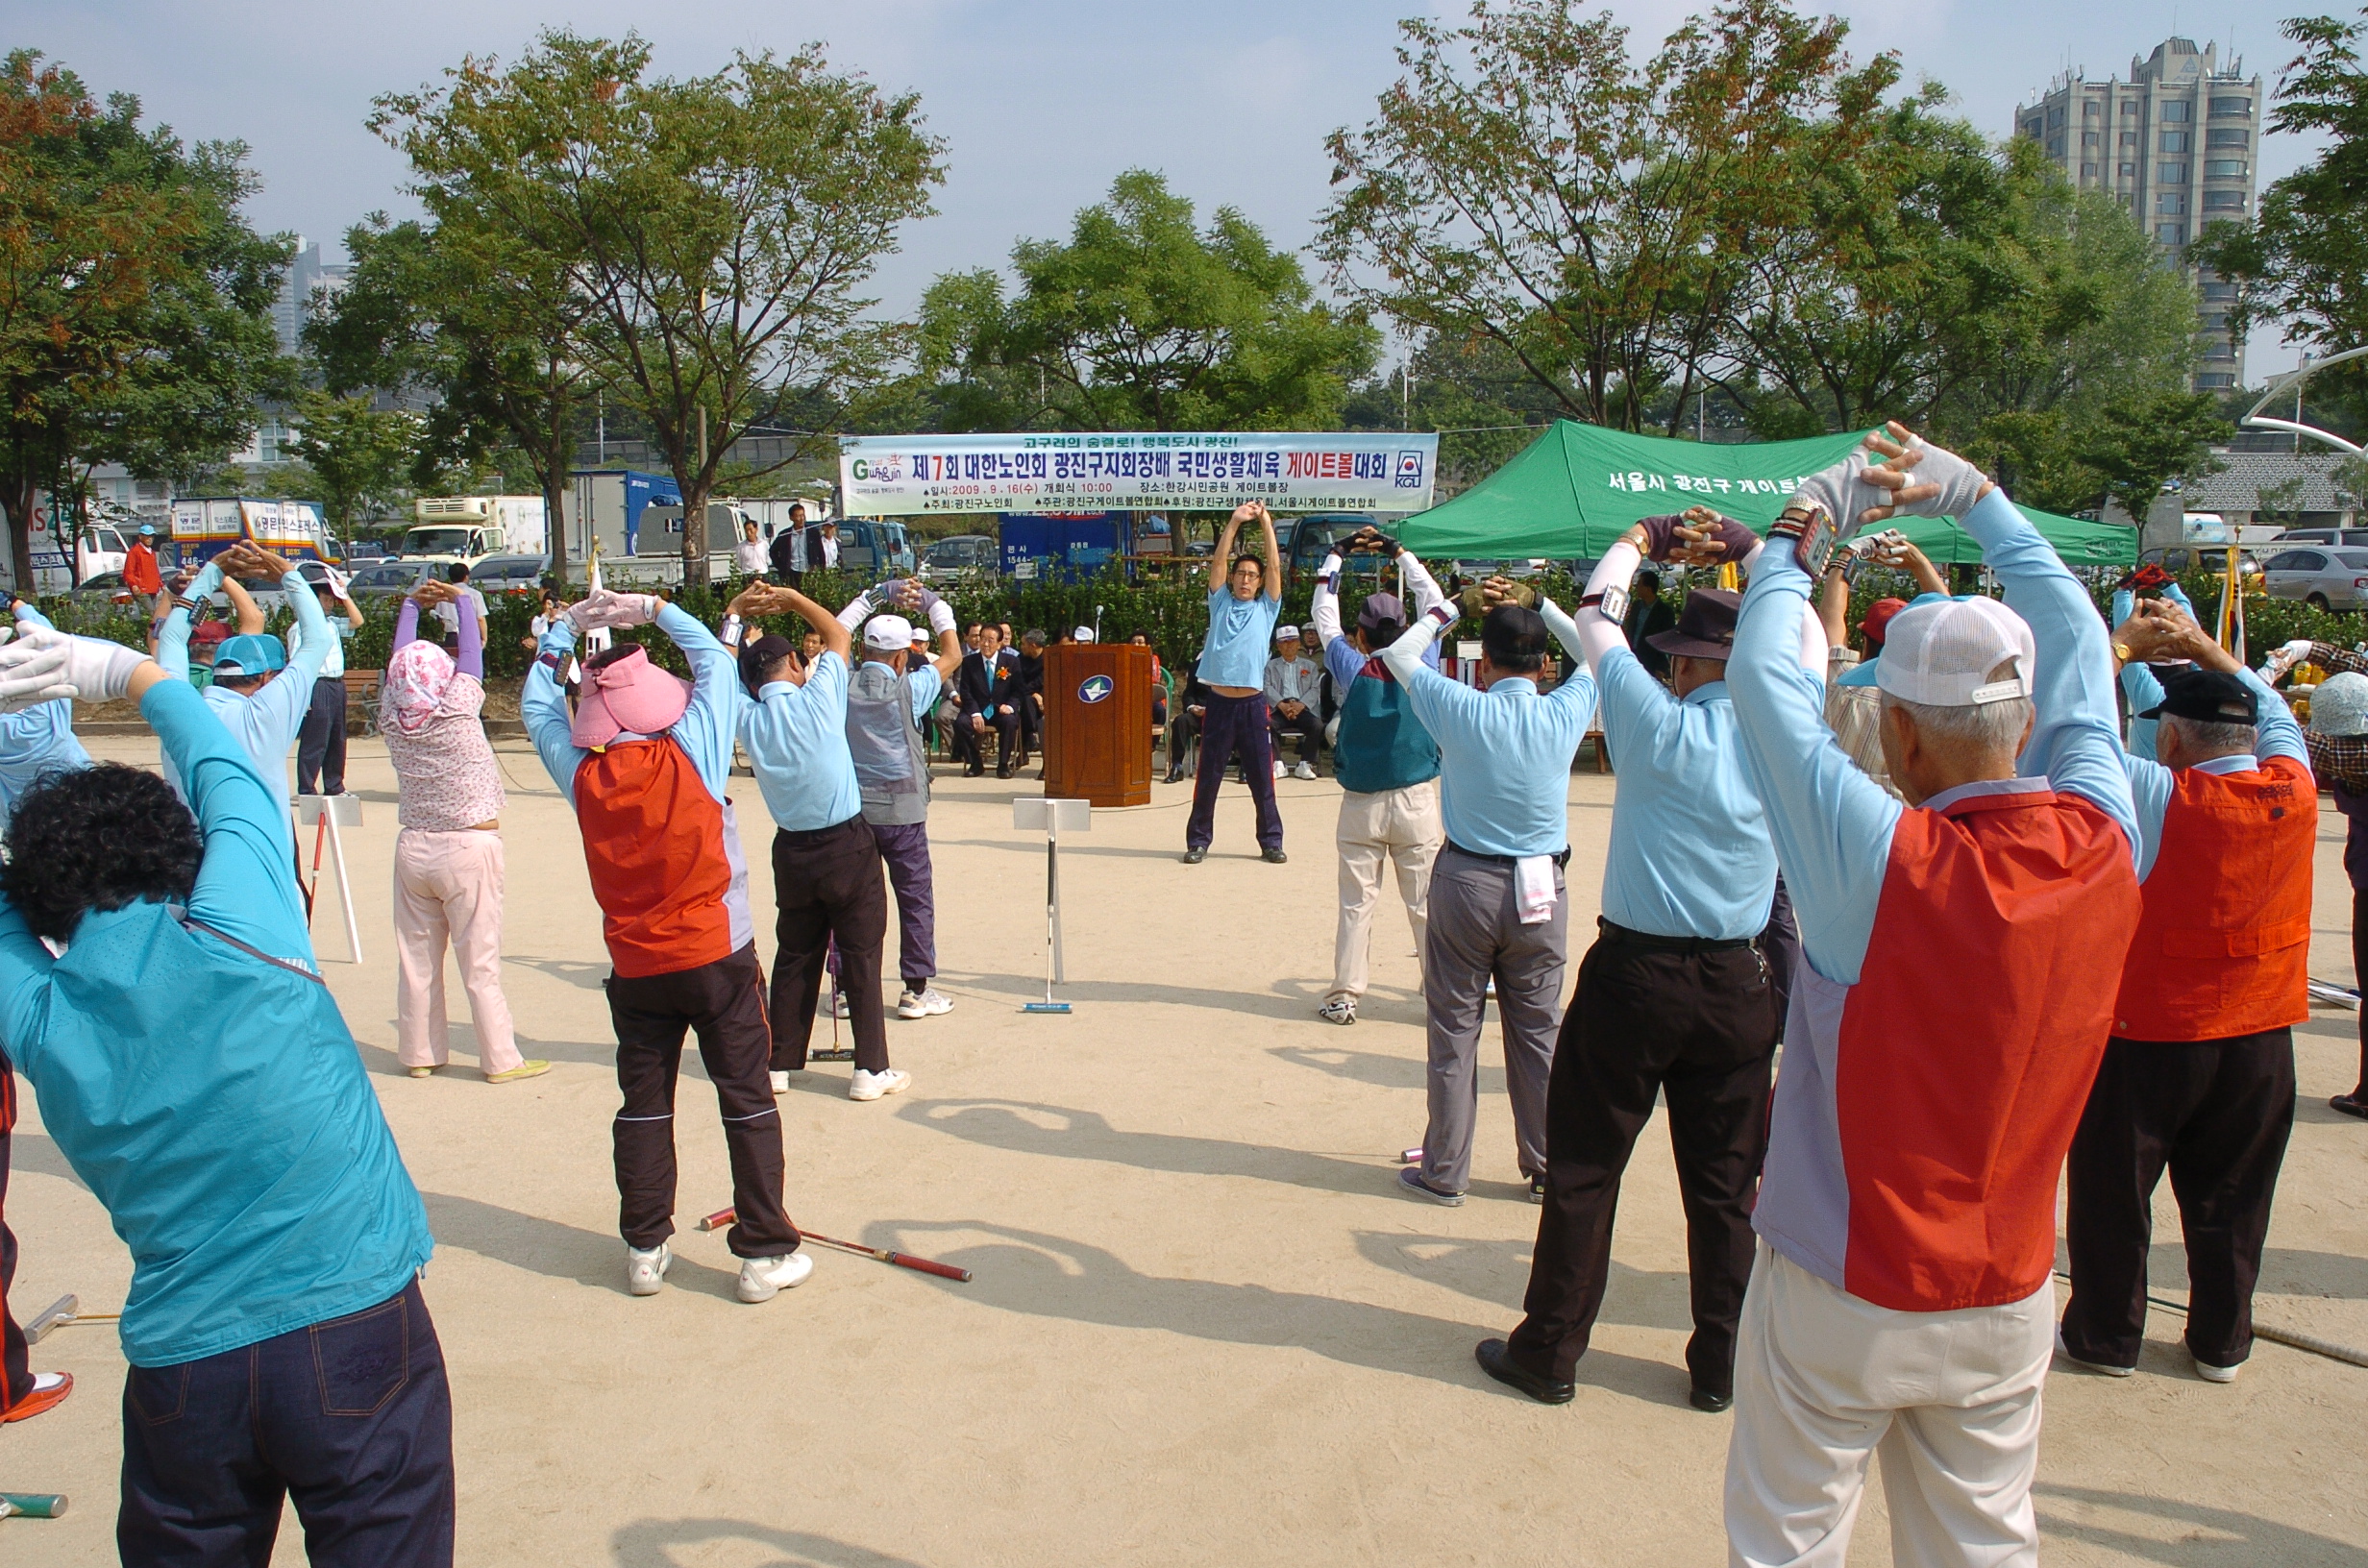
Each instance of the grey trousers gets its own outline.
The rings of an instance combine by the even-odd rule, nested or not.
[[[1488,981],[1495,982],[1519,1167],[1525,1177],[1542,1176],[1546,1169],[1545,1110],[1548,1080],[1560,1023],[1559,1002],[1566,956],[1567,898],[1559,868],[1553,915],[1546,922],[1522,926],[1516,916],[1513,865],[1468,855],[1449,844],[1431,866],[1423,971],[1428,1044],[1428,1124],[1423,1143],[1422,1178],[1440,1191],[1460,1193],[1468,1189],[1477,1102],[1477,1062]]]

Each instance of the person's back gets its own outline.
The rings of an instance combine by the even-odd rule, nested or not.
[[[150,1418],[127,1423],[118,1542],[126,1561],[160,1561],[201,1529],[226,1557],[266,1557],[290,1490],[317,1560],[450,1563],[453,1521],[449,1390],[417,1277],[432,1251],[428,1223],[349,1029],[317,973],[276,800],[197,692],[124,648],[39,632],[1,659],[11,676],[53,648],[70,648],[66,685],[90,701],[136,695],[180,777],[185,807],[154,773],[116,765],[47,776],[18,804],[0,897],[0,1039],[37,1094],[46,1129],[130,1250],[135,1266],[119,1330],[129,1362],[125,1407]]]

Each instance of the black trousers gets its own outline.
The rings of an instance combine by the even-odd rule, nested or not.
[[[2283,1029],[2199,1043],[2110,1040],[2068,1156],[2067,1239],[2073,1284],[2061,1325],[2065,1347],[2083,1361],[2134,1366],[2143,1341],[2153,1194],[2167,1164],[2181,1215],[2191,1289],[2185,1342],[2196,1359],[2214,1366],[2233,1366],[2248,1358],[2253,1338],[2251,1308],[2277,1181],[2295,1115],[2296,1085],[2291,1030]]]
[[[858,816],[827,828],[810,831],[777,830],[772,850],[777,901],[777,962],[772,983],[772,1069],[794,1071],[804,1067],[829,945],[837,943],[839,990],[848,997],[855,1066],[876,1073],[889,1068],[880,978],[887,921],[887,897],[880,855],[871,826]]]
[[[17,1243],[12,1234],[0,1217],[0,1415],[32,1391],[28,1346],[21,1328],[9,1307],[8,1292],[12,1283],[17,1261]],[[15,1109],[14,1074],[6,1054],[0,1051],[0,1214],[4,1214]]]
[[[1021,720],[1016,710],[1012,713],[989,712],[974,716],[984,718],[987,726],[984,735],[973,725],[974,713],[962,712],[955,722],[952,750],[956,759],[972,770],[983,769],[985,733],[997,736],[999,771],[1011,767],[1014,748],[1021,741]]]
[[[704,1067],[717,1094],[732,1177],[736,1221],[726,1237],[731,1253],[742,1258],[778,1257],[798,1248],[802,1237],[783,1211],[784,1159],[779,1115],[770,1088],[768,1063],[772,1048],[761,971],[752,943],[725,959],[673,973],[640,977],[610,976],[604,983],[617,1040],[617,1074],[624,1101],[613,1125],[615,1172],[620,1194],[620,1230],[628,1245],[647,1251],[674,1234],[677,1178],[674,1116],[675,1093],[686,1031],[695,1031]]]
[[[1574,998],[1564,1019],[1548,1082],[1546,1194],[1521,1322],[1509,1340],[1521,1366],[1568,1382],[1588,1345],[1607,1284],[1614,1218],[1622,1172],[1659,1094],[1666,1095],[1672,1146],[1687,1223],[1694,1331],[1686,1354],[1694,1387],[1731,1394],[1737,1328],[1754,1250],[1750,1213],[1764,1147],[1775,1036],[1774,989],[1768,968],[1755,946],[1690,952],[1656,949],[1606,929],[1583,960]]]
[[[2355,986],[2368,992],[2368,921],[2362,919],[2368,915],[2368,897],[2356,888],[2353,903],[2352,947],[2355,966]],[[2364,1005],[2359,1014],[2359,1026],[2361,1065],[2356,1095],[2368,1096],[2368,1005]]]
[[[343,794],[347,754],[347,697],[342,677],[320,677],[315,680],[307,713],[300,729],[297,753],[297,794]]]
[[[1279,756],[1285,735],[1295,734],[1299,737],[1298,758],[1312,765],[1320,759],[1323,729],[1322,721],[1315,708],[1303,706],[1296,718],[1284,716],[1278,708],[1270,708],[1270,736],[1273,754]]]
[[[435,1330],[416,1282],[376,1308],[168,1368],[129,1368],[121,1409],[124,1440],[117,1535],[121,1562],[175,1568],[248,1568],[269,1561],[285,1501],[292,1500],[306,1532],[306,1558],[317,1568],[446,1568],[455,1561],[456,1497],[449,1384]]]

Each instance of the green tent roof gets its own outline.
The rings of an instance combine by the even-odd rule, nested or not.
[[[1802,479],[1844,457],[1862,437],[1848,432],[1805,440],[1753,444],[1711,444],[1639,435],[1561,420],[1492,477],[1441,505],[1407,519],[1397,531],[1404,543],[1428,557],[1595,559],[1637,520],[1705,503],[1764,534]],[[2023,508],[2025,514],[2069,564],[2128,566],[2135,562],[2136,530]],[[1981,551],[1971,539],[1944,519],[1906,518],[1895,523],[1933,561],[1975,563]]]

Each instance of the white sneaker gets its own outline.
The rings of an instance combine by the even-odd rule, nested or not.
[[[851,1100],[869,1101],[901,1092],[911,1085],[910,1073],[891,1067],[876,1074],[857,1067],[852,1074],[849,1094]]]
[[[2242,1369],[2243,1362],[2225,1366],[2215,1365],[2191,1357],[2194,1368],[2200,1379],[2217,1384],[2227,1384],[2235,1381]]]
[[[1320,1008],[1319,1016],[1326,1021],[1339,1025],[1349,1025],[1356,1022],[1357,1013],[1357,1002],[1352,998],[1337,998],[1328,1001]]]
[[[1315,768],[1309,761],[1301,760],[1294,770],[1293,776],[1300,780],[1316,780],[1319,776]]]
[[[781,1290],[794,1287],[806,1280],[814,1270],[811,1258],[802,1251],[780,1257],[743,1260],[736,1289],[738,1297],[743,1303],[755,1304],[770,1300]]]
[[[850,1006],[846,993],[834,992],[830,1005],[829,1016],[839,1019],[848,1019],[851,1016]]]
[[[1279,758],[1272,762],[1272,778],[1279,780],[1286,776],[1286,766]]]
[[[769,1073],[771,1091],[777,1097],[786,1094],[789,1090],[789,1073],[784,1070],[774,1070]]]
[[[903,992],[896,1009],[899,1017],[904,1019],[919,1019],[926,1017],[941,1016],[951,1011],[953,1004],[952,999],[931,987],[925,987],[919,993],[907,988]]]
[[[628,1267],[628,1291],[634,1296],[651,1296],[662,1289],[664,1276],[671,1266],[672,1257],[670,1247],[662,1242],[658,1248],[647,1250],[629,1247]]]
[[[2057,1355],[2072,1364],[2089,1372],[2114,1378],[2128,1378],[2134,1375],[2134,1367],[2094,1362],[2078,1357],[2068,1350],[2060,1324],[2055,1331],[2055,1347]]]

